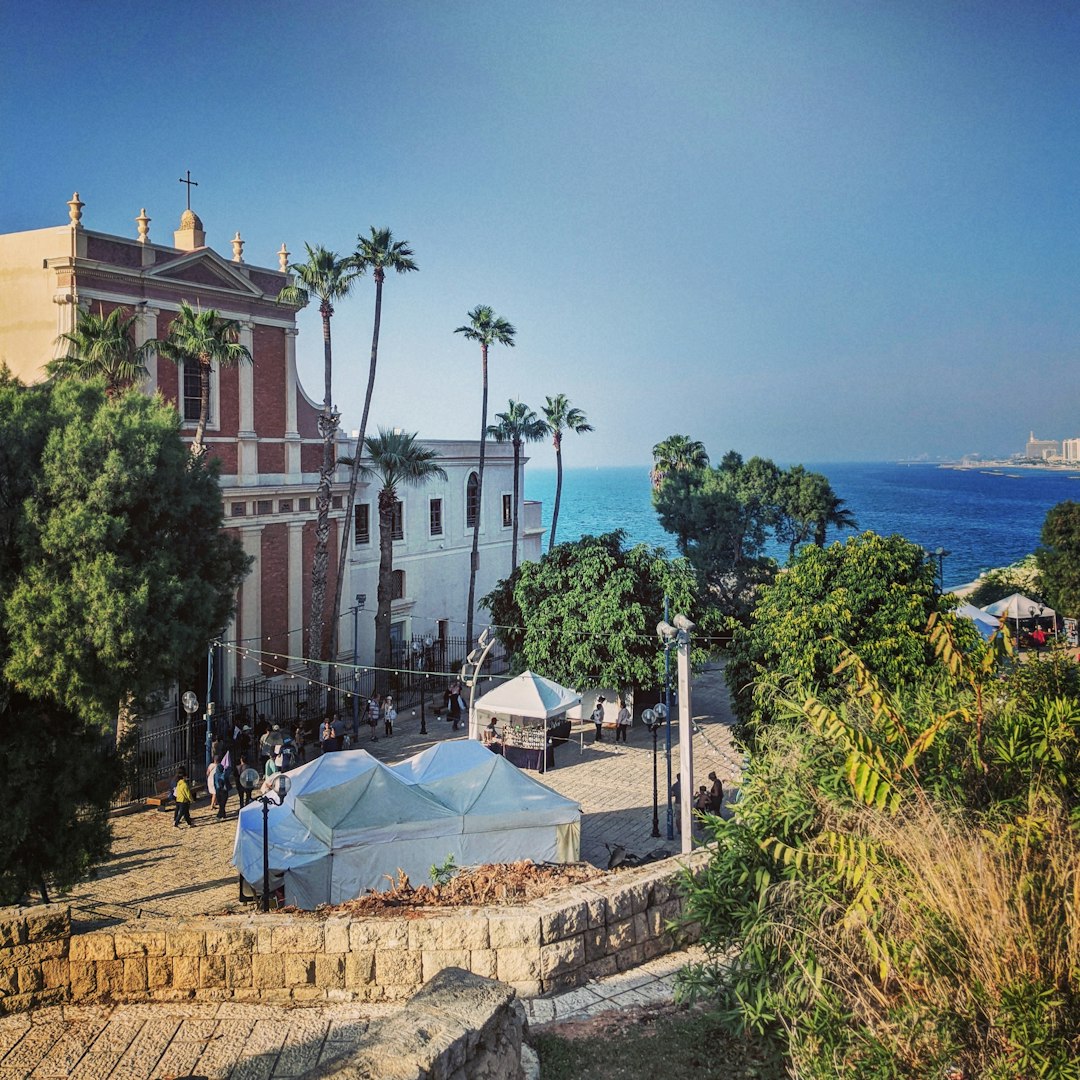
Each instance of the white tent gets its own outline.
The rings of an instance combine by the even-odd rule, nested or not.
[[[954,611],[957,616],[971,620],[984,638],[990,638],[999,627],[1000,621],[998,617],[968,603],[963,603]]]
[[[289,773],[293,785],[282,807],[271,806],[268,819],[269,863],[272,885],[284,883],[287,903],[308,909],[353,898],[368,890],[387,888],[400,868],[417,884],[427,878],[430,866],[443,863],[451,854],[459,865],[530,858],[536,861],[577,861],[580,845],[580,807],[539,784],[478,744],[457,741],[439,745],[390,769],[361,749],[325,755]],[[240,811],[232,861],[246,881],[262,888],[262,805],[256,801]]]
[[[473,703],[470,731],[470,738],[477,738],[480,721],[494,716],[531,718],[549,720],[563,715],[570,709],[580,703],[581,698],[577,692],[527,670],[517,677],[508,680],[489,691]]]
[[[1003,599],[985,606],[981,609],[988,614],[1000,617],[1006,617],[1012,620],[1022,620],[1036,618],[1050,619],[1055,617],[1055,612],[1047,606],[1032,600],[1017,592]]]

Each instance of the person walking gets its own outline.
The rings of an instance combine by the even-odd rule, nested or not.
[[[378,741],[377,728],[381,714],[379,698],[373,693],[368,702],[367,711],[367,720],[371,733],[371,741]]]
[[[220,758],[216,758],[214,764],[213,781],[217,812],[216,816],[217,820],[224,820],[226,816],[226,809],[230,788],[229,770]]]
[[[215,770],[220,759],[216,759],[212,758],[206,769],[206,787],[211,796],[211,800],[208,809],[213,810],[217,809],[217,797],[216,788],[214,782],[214,776]]]
[[[616,721],[616,743],[621,742],[626,745],[627,737],[631,721],[631,715],[623,696],[619,695],[618,699],[619,709]]]
[[[236,762],[238,795],[240,809],[247,805],[252,801],[252,788],[244,784],[243,776],[251,766],[247,758],[247,753],[241,751]]]
[[[174,827],[178,828],[182,819],[191,827],[194,827],[190,814],[190,807],[194,800],[194,794],[186,776],[186,770],[181,767],[177,773],[175,788],[175,798]]]
[[[595,735],[594,742],[598,742],[602,741],[602,730],[604,719],[604,706],[605,699],[602,695],[597,697],[594,709],[590,716],[590,720],[595,724]]]

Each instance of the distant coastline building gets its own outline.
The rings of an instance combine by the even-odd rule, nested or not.
[[[301,387],[296,370],[296,308],[277,303],[278,292],[290,279],[286,246],[277,251],[277,269],[247,264],[242,239],[237,231],[229,260],[208,247],[202,222],[190,208],[184,212],[171,245],[151,242],[146,210],[136,218],[137,237],[122,237],[89,230],[82,223],[84,204],[76,194],[68,204],[68,224],[0,237],[0,360],[26,383],[42,380],[46,363],[59,353],[58,336],[74,329],[80,312],[128,308],[138,314],[136,343],[165,337],[182,300],[240,322],[240,338],[255,362],[212,373],[210,418],[204,443],[219,461],[226,522],[255,562],[237,598],[237,612],[224,638],[234,646],[218,652],[214,699],[225,704],[236,681],[275,675],[282,667],[300,671],[306,650],[314,534],[315,496],[322,454],[317,422],[321,408]],[[474,514],[481,519],[481,556],[476,595],[483,596],[510,572],[514,481],[512,445],[488,444],[481,506],[475,496],[479,442],[423,439],[437,454],[448,479],[401,491],[400,513],[395,517],[395,598],[391,614],[394,637],[460,637],[464,634]],[[372,656],[379,553],[377,480],[361,483],[340,613],[340,660]],[[159,392],[180,410],[186,439],[192,438],[199,410],[198,375],[152,357],[145,392]],[[348,477],[348,468],[339,466],[332,490],[329,604],[332,596]],[[521,502],[520,558],[539,559],[542,533],[539,504]],[[350,618],[359,595],[367,595],[364,618]],[[347,437],[341,434],[337,457],[353,453]],[[186,685],[205,688],[206,678],[195,672]]]
[[[1062,456],[1062,444],[1056,440],[1037,439],[1032,431],[1027,442],[1024,454],[1025,458],[1033,460],[1045,460],[1056,459]]]
[[[1071,438],[1063,441],[1062,446],[1062,459],[1067,462],[1076,462],[1080,461],[1080,438]]]

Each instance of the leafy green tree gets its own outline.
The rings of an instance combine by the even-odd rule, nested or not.
[[[345,573],[348,566],[357,485],[375,381],[381,324],[382,298],[386,272],[391,269],[400,274],[419,270],[407,241],[395,241],[389,228],[377,229],[371,226],[367,238],[362,234],[358,236],[358,247],[353,257],[353,263],[361,273],[371,270],[376,285],[373,332],[368,375],[361,421],[352,463],[336,578],[333,611],[336,615],[332,623],[330,657],[336,657],[340,621],[336,616],[340,609]]]
[[[0,375],[0,745],[0,765],[12,779],[5,794],[5,834],[0,840],[0,889],[8,899],[50,877],[61,888],[103,854],[107,833],[104,816],[122,778],[114,729],[121,706],[147,707],[228,622],[237,588],[250,564],[239,543],[222,530],[223,511],[215,464],[186,452],[175,408],[137,393],[108,398],[101,383],[68,381],[29,388]]]
[[[1080,503],[1066,501],[1051,508],[1044,521],[1041,536],[1042,544],[1035,554],[1045,595],[1052,608],[1060,614],[1073,617],[1080,615]]]
[[[482,393],[481,426],[477,494],[477,512],[474,524],[470,565],[470,578],[466,622],[466,638],[471,644],[473,637],[476,574],[479,568],[479,537],[483,508],[482,496],[487,432],[488,380],[488,356],[490,347],[494,344],[500,344],[506,347],[514,347],[516,330],[507,320],[496,315],[490,306],[479,305],[468,313],[469,323],[456,329],[454,333],[462,333],[466,339],[480,344],[482,365]]]
[[[305,242],[308,258],[306,262],[289,265],[302,285],[288,285],[279,292],[278,301],[297,308],[306,305],[311,294],[319,297],[324,349],[324,394],[322,411],[319,418],[319,429],[323,442],[323,455],[316,495],[316,528],[311,580],[311,603],[308,633],[308,660],[315,667],[325,658],[327,646],[326,621],[326,592],[328,576],[331,487],[335,466],[335,441],[339,417],[333,406],[331,319],[334,313],[334,303],[347,297],[360,271],[352,257],[341,257],[320,245],[313,247]],[[337,622],[335,609],[332,622],[335,627]]]
[[[250,351],[238,341],[240,326],[238,320],[222,318],[215,309],[197,310],[183,300],[177,315],[170,324],[167,338],[150,340],[146,345],[178,365],[197,364],[200,378],[200,411],[191,449],[195,456],[202,456],[204,436],[209,414],[210,396],[210,377],[213,366],[228,367],[252,360]]]
[[[554,546],[560,506],[563,475],[562,456],[563,431],[569,430],[580,435],[594,430],[582,410],[572,407],[566,395],[560,393],[553,397],[548,396],[542,409],[552,440],[556,455],[556,489],[549,542],[549,552]]]
[[[854,649],[888,686],[895,688],[920,684],[934,662],[923,632],[930,615],[942,605],[935,588],[935,566],[923,549],[899,536],[882,537],[869,532],[823,548],[804,547],[783,574],[761,588],[748,625],[736,628],[725,675],[732,694],[735,712],[744,723],[759,724],[774,719],[773,702],[778,691],[792,682],[822,695],[847,683],[847,676],[835,674],[845,648]]]
[[[1046,601],[1037,555],[1031,554],[1008,566],[989,570],[981,574],[974,589],[963,598],[976,607],[984,607],[1018,592],[1036,601]]]
[[[375,644],[375,666],[384,674],[392,665],[391,608],[393,597],[393,521],[398,502],[398,489],[402,486],[420,486],[435,478],[446,479],[446,472],[437,464],[438,456],[435,451],[418,443],[416,433],[410,434],[395,430],[380,429],[379,436],[366,439],[366,449],[371,465],[362,467],[365,474],[377,476],[381,484],[378,497],[380,562],[379,566]]]
[[[512,442],[514,454],[513,506],[512,519],[512,572],[517,569],[518,559],[520,473],[521,452],[524,443],[542,441],[548,433],[548,426],[525,404],[511,399],[508,403],[508,410],[495,416],[497,423],[488,427],[488,435],[497,442]]]
[[[776,490],[776,510],[774,533],[778,541],[789,544],[789,558],[793,558],[797,547],[808,542],[824,547],[828,528],[857,528],[857,521],[834,491],[826,477],[821,474],[808,471],[800,464],[781,473]]]
[[[124,387],[145,378],[148,373],[145,363],[148,346],[135,346],[133,330],[139,316],[127,313],[127,308],[118,307],[105,314],[100,304],[98,314],[90,312],[80,313],[75,330],[61,335],[57,340],[68,345],[66,354],[51,361],[46,366],[46,371],[54,378],[76,378],[84,380],[97,377],[104,378],[108,396],[115,397]]]
[[[654,490],[658,490],[671,472],[678,470],[697,471],[708,467],[709,459],[704,444],[685,435],[674,434],[654,445],[652,452],[654,464],[650,474]]]
[[[672,610],[685,613],[698,622],[697,586],[693,572],[685,560],[668,560],[662,549],[639,545],[628,550],[623,547],[624,534],[618,531],[599,537],[589,536],[551,548],[538,562],[527,561],[480,601],[491,613],[497,636],[511,654],[515,670],[529,669],[570,686],[658,687],[662,682],[663,658],[655,627],[663,615],[663,596],[669,596]],[[702,618],[695,636],[702,641],[710,633],[711,623]]]

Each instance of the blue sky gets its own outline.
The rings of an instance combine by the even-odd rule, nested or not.
[[[86,227],[135,236],[134,217],[146,206],[153,240],[168,241],[184,206],[183,171],[200,182],[192,196],[211,245],[225,254],[239,229],[248,262],[274,266],[281,242],[299,259],[305,240],[345,253],[369,225],[388,225],[414,248],[421,272],[387,281],[374,421],[436,437],[477,437],[480,411],[480,351],[452,332],[476,303],[490,304],[518,328],[518,347],[491,355],[491,413],[515,397],[538,409],[546,395],[565,392],[597,429],[567,443],[568,465],[644,464],[654,443],[676,431],[701,439],[716,459],[729,447],[792,462],[1016,452],[1032,428],[1042,437],[1080,436],[1078,163],[1080,159],[1080,6],[1065,3],[623,2],[241,2],[16,4],[0,2],[0,232],[63,224],[72,190],[81,192]],[[334,317],[335,394],[347,425],[358,422],[370,342],[374,284],[364,279]],[[321,395],[321,343],[316,313],[301,315],[300,370],[309,394]]]

